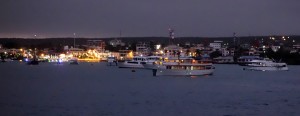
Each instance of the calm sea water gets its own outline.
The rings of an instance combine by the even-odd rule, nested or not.
[[[0,63],[0,116],[23,115],[37,116],[70,115],[89,115],[134,116],[147,115],[151,116],[156,115],[166,116],[167,115],[178,116],[187,115],[191,116],[208,115],[231,116],[238,115],[276,115],[280,116],[284,115],[295,116],[300,115],[300,75],[299,77],[300,66],[289,66],[290,71],[274,71],[270,72],[254,71],[244,71],[242,66],[234,65],[215,65],[216,69],[213,75],[193,77],[171,76],[160,76],[154,77],[151,70],[136,69],[134,73],[131,69],[120,69],[114,66],[106,66],[106,63],[81,63],[77,65],[62,64],[58,65],[54,63],[42,63],[36,66],[27,65],[21,62],[8,62],[4,63]]]

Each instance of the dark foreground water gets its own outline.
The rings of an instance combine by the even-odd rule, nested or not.
[[[116,67],[110,67],[103,63],[82,63],[78,65],[71,65],[65,64],[59,65],[48,63],[42,63],[37,66],[31,66],[18,62],[0,63],[0,116],[146,116],[180,116],[184,115],[189,116],[242,116],[246,115],[279,116],[300,116],[300,66],[289,66],[290,71],[267,72],[253,71],[244,71],[241,66],[235,65],[215,65],[216,69],[213,75],[196,77],[166,76],[152,77],[152,70],[136,70],[133,73],[131,69],[120,69]]]

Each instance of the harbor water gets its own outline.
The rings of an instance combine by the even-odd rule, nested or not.
[[[295,66],[289,65],[289,71],[253,71],[243,70],[244,67],[232,64],[228,65],[224,64],[214,65],[216,68],[213,75],[188,77],[184,76],[153,76],[152,70],[119,68],[115,66],[107,66],[106,63],[93,63],[83,62],[78,65],[70,65],[67,63],[58,64],[52,63],[41,63],[38,65],[27,65],[23,62],[6,62],[0,64],[0,116],[64,116],[68,115],[77,116],[184,116],[206,116],[210,115],[217,116],[237,116],[246,115],[281,116],[285,115],[290,116],[296,116],[300,115],[300,75],[299,77],[300,66]]]

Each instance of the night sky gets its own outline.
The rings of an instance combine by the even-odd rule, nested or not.
[[[37,35],[37,38],[56,37],[74,37],[73,32],[78,37],[95,37],[99,38],[108,37],[119,37],[121,32],[123,37],[162,36],[168,36],[168,27],[174,28],[176,37],[209,37],[232,36],[233,32],[236,32],[238,36],[269,35],[300,35],[300,0],[0,0],[0,37],[22,37],[31,38]]]

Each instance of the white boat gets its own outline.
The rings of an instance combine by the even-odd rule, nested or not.
[[[185,59],[179,59],[178,58],[179,62],[161,62],[161,64],[158,64],[156,68],[157,69],[153,69],[153,74],[154,76],[164,75],[168,75],[185,76],[194,76],[205,75],[209,75],[213,74],[215,68],[213,67],[212,63],[201,63],[193,59],[189,58]]]
[[[237,63],[242,66],[246,66],[252,62],[254,60],[260,60],[264,59],[258,56],[242,56],[237,59]]]
[[[146,60],[144,64],[143,65],[145,69],[154,69],[156,66],[156,62],[160,61],[161,59],[162,61],[162,57],[160,56],[150,56],[146,57]]]
[[[146,57],[140,56],[137,56],[133,57],[133,59],[129,61],[125,61],[125,62],[119,64],[119,68],[144,68],[143,64],[145,64],[147,59]]]
[[[249,63],[251,64],[246,65],[249,67],[245,68],[244,69],[244,70],[248,70],[263,71],[276,71],[280,70],[287,71],[288,69],[287,64],[285,63],[279,63],[272,61],[274,60],[267,59],[263,59],[261,60],[253,60]]]
[[[107,57],[107,66],[114,66],[112,65],[117,66],[118,65],[117,58],[115,57]]]

